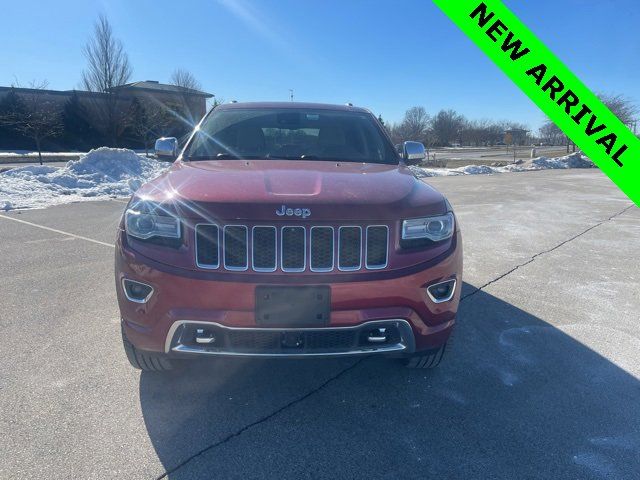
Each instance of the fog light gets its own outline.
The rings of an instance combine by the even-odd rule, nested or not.
[[[454,279],[434,284],[428,287],[427,290],[428,295],[434,303],[441,303],[449,301],[453,298],[455,292],[456,282],[457,280]]]
[[[149,299],[153,293],[153,288],[149,285],[138,282],[128,279],[123,279],[123,290],[127,299],[133,302],[138,303],[146,303]]]

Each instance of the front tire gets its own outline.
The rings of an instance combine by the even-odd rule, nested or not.
[[[123,328],[121,328],[123,345],[127,358],[132,367],[144,371],[162,372],[172,370],[173,368],[173,364],[171,360],[162,354],[149,353],[138,350],[134,346],[127,338]]]
[[[440,363],[444,355],[446,343],[437,349],[425,352],[421,352],[410,357],[402,359],[403,364],[408,368],[415,369],[431,369],[437,367]]]

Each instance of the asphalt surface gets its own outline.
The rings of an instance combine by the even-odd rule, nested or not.
[[[88,202],[4,215],[0,220],[1,269],[0,308],[0,478],[171,478],[264,478],[627,479],[640,478],[640,211],[596,169],[428,179],[450,197],[463,230],[465,257],[465,289],[454,339],[442,365],[435,371],[407,370],[383,358],[289,361],[220,360],[195,364],[189,371],[168,375],[138,372],[129,367],[122,350],[112,270],[114,229],[124,205],[120,202]]]

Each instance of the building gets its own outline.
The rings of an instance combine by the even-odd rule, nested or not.
[[[175,120],[172,127],[167,129],[167,133],[178,136],[188,133],[197,122],[206,114],[208,99],[214,96],[209,93],[151,80],[145,80],[126,84],[112,88],[107,92],[93,92],[77,90],[56,90],[13,87],[0,87],[0,104],[11,93],[26,102],[37,97],[37,103],[62,112],[72,99],[83,107],[85,113],[86,121],[100,131],[107,123],[119,122],[121,130],[117,136],[126,136],[125,127],[129,121],[135,100],[143,104],[160,105],[166,107],[166,111],[175,113]],[[133,138],[131,133],[127,138],[114,139],[114,135],[103,134],[90,142],[91,146],[100,146],[96,143],[108,144],[116,142],[119,146],[139,146],[139,141]],[[25,140],[6,132],[0,132],[0,148],[18,148],[25,145]],[[87,145],[74,145],[74,141],[69,142],[69,135],[62,136],[55,145],[50,143],[47,148],[87,148]]]
[[[516,128],[505,130],[505,135],[504,140],[507,145],[516,145],[520,146],[528,144],[527,140],[528,130]]]
[[[126,84],[112,88],[109,93],[83,91],[79,90],[36,90],[28,88],[12,87],[0,87],[0,100],[11,91],[19,95],[28,95],[36,92],[45,96],[46,100],[62,107],[75,94],[84,100],[100,101],[111,94],[117,94],[119,101],[125,103],[134,99],[151,99],[166,105],[185,105],[195,120],[199,120],[206,112],[206,100],[214,96],[211,94],[174,85],[163,84],[153,80],[145,80]]]
[[[115,93],[125,98],[139,98],[152,99],[164,104],[184,104],[196,122],[206,114],[206,100],[214,96],[212,94],[179,86],[167,84],[163,84],[153,80],[145,80],[126,84],[112,88],[110,92]]]

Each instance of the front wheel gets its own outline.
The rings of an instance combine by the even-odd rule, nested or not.
[[[132,343],[127,338],[123,327],[121,330],[124,349],[129,363],[135,368],[144,371],[149,371],[160,372],[172,370],[173,365],[170,359],[161,354],[149,353],[136,349]]]
[[[418,353],[406,358],[402,359],[402,363],[408,368],[417,369],[429,369],[437,367],[440,363],[443,357],[445,351],[446,343],[437,349]]]

